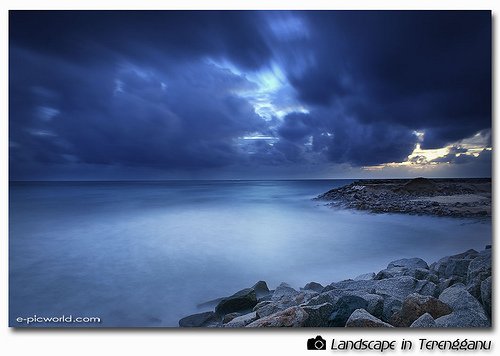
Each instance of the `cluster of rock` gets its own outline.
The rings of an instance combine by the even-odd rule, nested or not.
[[[179,321],[180,327],[224,327],[228,328],[251,327],[407,327],[422,328],[445,327],[491,327],[491,246],[482,251],[469,250],[457,255],[445,257],[429,266],[420,258],[403,259],[391,262],[385,270],[330,284],[324,287],[320,283],[310,282],[298,291],[285,283],[280,284],[275,290],[269,290],[266,282],[260,281],[253,286],[242,290],[230,296],[213,301],[216,305],[214,310],[188,316]]]
[[[314,199],[329,201],[329,206],[370,211],[376,213],[401,213],[461,217],[484,217],[491,216],[491,179],[434,179],[417,178],[410,180],[398,179],[376,180],[360,180],[339,188],[333,189]],[[455,201],[449,202],[432,199],[432,197],[449,197],[452,196],[458,197]],[[462,202],[459,197],[464,197]]]

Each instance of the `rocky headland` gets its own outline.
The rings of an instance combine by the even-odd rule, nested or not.
[[[423,260],[419,258],[402,259],[390,262],[387,268],[377,273],[370,273],[324,286],[313,281],[298,290],[285,283],[280,284],[276,289],[270,291],[265,281],[260,281],[251,287],[239,291],[230,296],[203,303],[198,307],[210,310],[185,317],[178,322],[181,327],[220,327],[229,328],[252,327],[381,327],[448,328],[491,327],[491,292],[492,288],[491,265],[491,245],[482,251],[469,250],[459,254],[445,257],[429,265]]]
[[[431,215],[467,218],[491,217],[491,179],[487,178],[469,179],[436,179],[416,178],[411,180],[405,179],[389,179],[359,180],[345,186],[331,190],[314,198],[319,201],[327,201],[329,205],[333,207],[363,210],[375,213],[402,213],[422,215]]]

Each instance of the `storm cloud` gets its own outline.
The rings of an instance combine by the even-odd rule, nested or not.
[[[86,177],[107,178],[106,172],[116,171],[125,177],[153,178],[159,173],[202,177],[207,172],[255,171],[282,168],[292,176],[299,176],[306,165],[325,167],[340,165],[358,167],[405,161],[418,144],[423,149],[440,148],[491,130],[491,12],[484,11],[182,11],[10,11],[9,55],[10,179],[77,179],[83,170]],[[490,150],[475,156],[450,154],[435,161],[457,165],[490,159]]]

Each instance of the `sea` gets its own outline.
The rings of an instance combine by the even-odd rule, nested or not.
[[[328,207],[325,202],[312,200],[319,194],[353,181],[347,180],[233,180],[227,181],[43,182],[11,182],[9,197],[9,322],[12,327],[176,327],[180,318],[211,309],[197,306],[207,301],[232,294],[263,279],[272,290],[284,281],[297,289],[312,281],[325,285],[362,274],[384,269],[390,261],[401,258],[420,257],[430,264],[442,257],[472,249],[480,250],[492,242],[492,219],[482,220],[396,214],[379,214]],[[63,317],[98,317],[99,323],[57,323],[40,318]],[[27,324],[26,318],[36,316],[38,321]]]

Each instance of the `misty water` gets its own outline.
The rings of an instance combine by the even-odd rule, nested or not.
[[[325,284],[385,268],[390,260],[418,256],[430,263],[443,256],[461,252],[470,248],[481,249],[491,242],[491,221],[392,214],[374,214],[330,208],[310,199],[329,189],[351,182],[344,180],[310,180],[306,181],[221,181],[10,183],[10,324],[16,326],[16,317],[73,315],[101,317],[102,323],[77,326],[177,326],[179,318],[202,311],[195,306],[205,301],[230,294],[265,279],[271,289],[284,281],[299,289],[311,280]],[[58,326],[39,324],[31,326]]]

